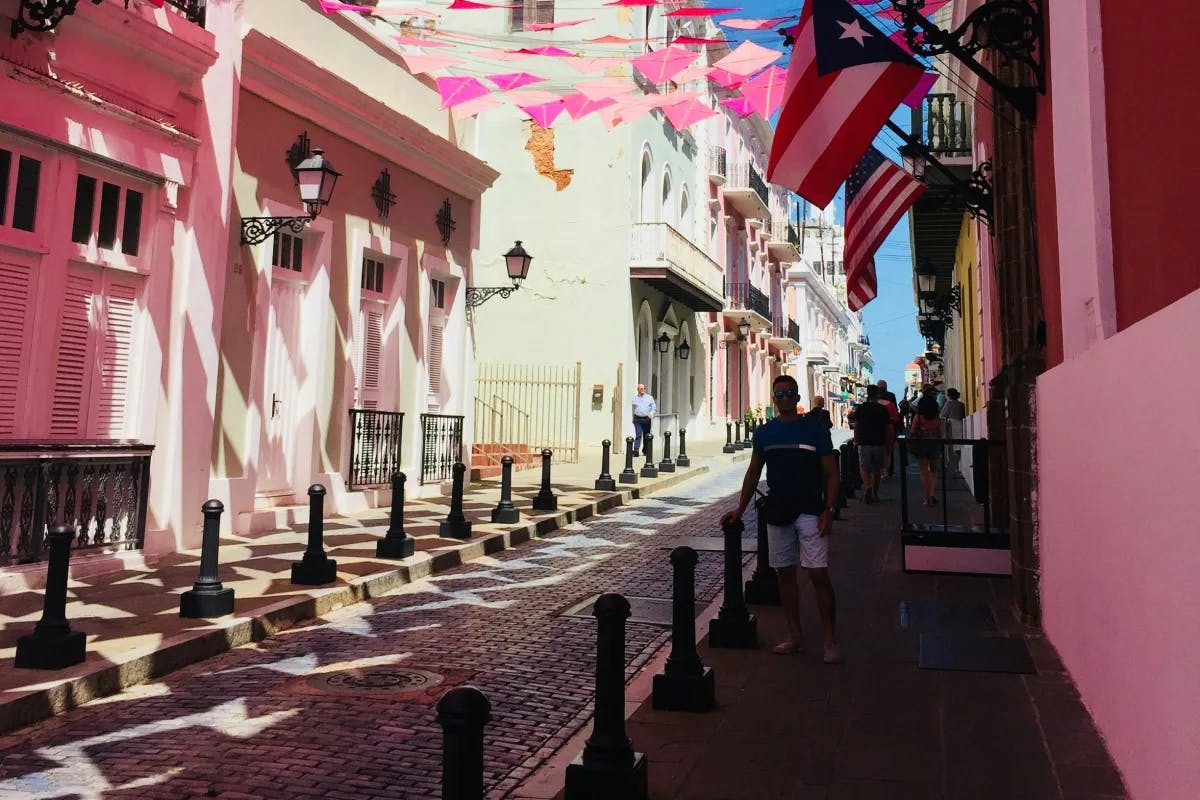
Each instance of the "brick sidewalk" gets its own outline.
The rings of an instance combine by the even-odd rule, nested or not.
[[[851,501],[831,545],[831,571],[837,592],[839,634],[846,663],[832,667],[821,662],[820,630],[810,587],[802,588],[807,655],[777,656],[769,648],[783,637],[784,625],[779,608],[754,606],[761,644],[757,650],[719,650],[701,640],[700,655],[716,673],[718,709],[705,714],[654,711],[649,700],[652,675],[663,670],[667,647],[627,685],[628,733],[636,750],[647,755],[652,799],[677,800],[1123,800],[1128,797],[1103,743],[1053,647],[1037,632],[1013,621],[1008,578],[903,574],[900,562],[898,480],[890,480],[881,490],[885,502],[871,507]],[[945,605],[984,603],[993,613],[999,635],[1024,639],[1036,666],[1036,675],[918,669],[918,631],[901,626],[900,603],[904,600]],[[580,752],[591,729],[590,723],[549,763],[517,789],[514,799],[539,800],[561,797],[565,765]],[[707,620],[718,612],[719,599],[698,618],[697,639],[707,635]]]
[[[749,454],[719,455],[719,448],[697,444],[692,468],[618,487],[616,494],[592,489],[599,464],[556,465],[552,483],[559,500],[558,512],[536,512],[530,507],[540,481],[540,469],[514,474],[513,502],[522,514],[521,524],[493,525],[488,518],[499,497],[498,481],[474,483],[464,496],[464,513],[474,526],[472,540],[440,539],[437,526],[450,509],[448,496],[407,500],[405,529],[415,542],[416,555],[398,562],[374,559],[375,544],[387,529],[387,508],[355,516],[326,518],[324,539],[327,554],[338,562],[338,581],[326,587],[302,587],[290,585],[290,564],[302,557],[306,544],[306,524],[252,536],[222,534],[219,572],[225,587],[236,590],[235,614],[215,620],[188,620],[178,617],[179,595],[190,588],[198,573],[199,551],[187,551],[154,565],[76,578],[69,583],[67,614],[73,628],[88,634],[88,658],[82,665],[59,671],[0,669],[0,732],[7,731],[167,673],[182,666],[272,634],[346,605],[382,595],[412,581],[514,546],[578,520],[663,489],[707,471],[706,463],[723,464],[745,459]],[[11,665],[18,637],[30,631],[41,615],[43,594],[39,588],[6,593],[0,611],[0,664]],[[614,477],[623,464],[613,464]]]

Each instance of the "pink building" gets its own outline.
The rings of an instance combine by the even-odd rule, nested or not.
[[[329,487],[332,511],[366,508],[397,466],[433,485],[462,446],[462,419],[473,379],[463,297],[476,248],[479,197],[497,173],[456,146],[456,131],[431,82],[406,72],[387,36],[356,15],[324,15],[317,3],[285,0],[208,4],[179,0],[158,8],[137,2],[81,3],[51,31],[22,29],[0,45],[0,368],[0,569],[7,580],[37,580],[43,525],[64,520],[79,527],[75,572],[112,568],[114,560],[159,554],[198,544],[202,501],[215,496],[227,504],[226,524],[251,530],[288,516],[287,508],[314,481]],[[246,245],[243,217],[307,216],[291,172],[304,134],[342,173],[331,202],[314,221]],[[433,428],[446,452],[422,459],[422,423]],[[0,2],[0,25],[6,32],[24,4]]]

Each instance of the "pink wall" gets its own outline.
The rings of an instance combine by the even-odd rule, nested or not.
[[[1195,334],[1200,312],[1200,290],[1043,374],[1039,379],[1039,507],[1041,540],[1043,624],[1061,655],[1136,800],[1190,800],[1200,796],[1200,620],[1200,525],[1197,521],[1195,473],[1200,461],[1200,429],[1184,415],[1160,413],[1171,407],[1189,409],[1200,392],[1200,343]],[[1155,405],[1142,400],[1149,394],[1124,394],[1133,386],[1166,389]]]

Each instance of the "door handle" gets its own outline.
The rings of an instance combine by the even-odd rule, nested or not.
[[[272,395],[272,400],[270,418],[275,419],[278,415],[279,408],[282,404],[282,401],[278,398],[277,394],[273,392]]]

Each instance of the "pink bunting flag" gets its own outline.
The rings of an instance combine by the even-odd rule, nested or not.
[[[448,10],[466,10],[489,9],[509,9],[523,7],[519,4],[505,5],[497,5],[475,2],[475,0],[455,0],[448,6]]]
[[[462,59],[456,57],[438,53],[427,54],[405,53],[400,56],[409,70],[414,75],[423,74],[435,70],[442,69],[462,63]]]
[[[602,5],[607,6],[626,7],[647,6],[651,6],[660,5],[659,0],[613,0]]]
[[[669,18],[692,17],[710,17],[718,15],[740,11],[742,8],[734,7],[716,8],[694,7],[686,7],[667,12],[664,16]]]
[[[327,14],[329,13],[346,11],[353,12],[368,12],[373,13],[376,9],[372,6],[355,5],[332,0],[321,0],[320,4],[323,12]],[[158,3],[160,8],[162,3]]]
[[[422,8],[408,6],[403,7],[377,7],[373,9],[373,13],[377,16],[408,16],[435,19],[440,15]]]
[[[772,66],[752,77],[741,86],[741,93],[749,102],[752,108],[766,118],[775,112],[781,106],[787,71],[777,66]]]
[[[734,50],[723,58],[714,63],[713,66],[736,75],[746,76],[758,71],[777,60],[783,53],[779,51],[757,45],[749,41],[744,41]]]
[[[505,91],[519,88],[526,85],[543,81],[547,79],[538,76],[523,72],[511,73],[487,75],[486,78],[494,84],[499,89]]]
[[[653,97],[641,96],[617,101],[617,105],[620,109],[619,113],[620,121],[625,122],[632,122],[641,117],[649,113],[654,106],[655,102]]]
[[[574,86],[575,90],[592,100],[614,99],[632,93],[635,89],[634,85],[624,78],[611,77],[596,81],[580,82]]]
[[[680,45],[701,45],[720,44],[725,43],[725,39],[708,38],[688,36],[678,36],[670,43]]]
[[[721,99],[720,104],[729,108],[742,117],[746,117],[754,111],[748,99],[744,97],[736,97],[722,100]]]
[[[491,96],[483,96],[457,105],[452,109],[453,116],[457,119],[462,119],[475,116],[481,113],[503,105],[503,101]]]
[[[700,100],[693,97],[686,100],[663,107],[663,113],[674,128],[681,131],[692,125],[716,115],[716,111]]]
[[[711,67],[707,71],[708,79],[727,89],[734,89],[741,85],[745,79],[743,75],[738,75],[721,68]]]
[[[925,97],[936,82],[938,75],[936,72],[925,72],[911,91],[902,102],[906,105],[913,108],[920,108]]]
[[[607,98],[594,101],[581,93],[573,93],[562,98],[562,105],[573,120],[578,120],[590,114],[615,104],[615,100]]]
[[[531,117],[537,124],[543,128],[549,128],[557,118],[565,109],[561,100],[556,99],[554,101],[534,106],[519,106],[520,109]]]
[[[441,108],[449,108],[489,94],[490,90],[481,82],[473,77],[464,77],[453,76],[435,78],[438,90],[442,100]]]
[[[545,31],[574,26],[594,21],[594,18],[579,19],[559,22],[547,23],[526,23],[526,29],[532,31]]]
[[[542,105],[560,100],[559,96],[552,92],[541,90],[513,90],[505,92],[505,96],[516,106],[520,107]]]
[[[495,50],[474,50],[471,54],[479,57],[496,61],[509,62],[533,57],[533,54],[523,52]]]
[[[652,51],[631,59],[634,68],[653,84],[661,84],[668,81],[695,61],[698,56],[698,52],[672,46],[662,50]]]
[[[718,21],[717,24],[724,27],[742,30],[767,30],[796,18],[792,16],[770,18],[748,19],[737,18]]]
[[[698,65],[686,69],[675,76],[674,81],[680,84],[688,83],[692,81],[704,79],[709,75],[710,68],[704,65]]]
[[[534,55],[539,55],[553,57],[574,57],[575,54],[561,48],[554,46],[541,46],[530,48],[522,48],[516,52]]]
[[[890,34],[888,38],[900,47],[905,53],[913,54],[913,50],[908,44],[904,29],[900,29]],[[918,38],[920,37],[920,33],[918,31]]]
[[[604,36],[590,38],[584,41],[594,44],[625,44],[632,43],[638,40],[632,38],[613,35],[602,35]]]
[[[927,17],[931,16],[948,3],[949,0],[926,0],[925,4],[920,13]],[[902,22],[903,17],[894,7],[888,6],[875,13],[877,17],[895,22]]]

